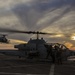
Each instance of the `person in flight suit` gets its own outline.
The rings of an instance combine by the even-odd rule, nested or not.
[[[52,59],[52,63],[55,63],[55,52],[54,54],[52,45],[49,45],[45,48],[47,48],[47,54],[46,59],[50,58],[49,57],[50,55]]]
[[[48,59],[49,55],[51,55],[52,49],[52,45],[51,45],[47,47],[47,54],[46,58]]]
[[[56,56],[57,62],[58,64],[62,64],[62,48],[56,47]]]

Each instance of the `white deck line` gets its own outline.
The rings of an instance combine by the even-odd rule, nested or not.
[[[51,66],[49,75],[54,75],[54,71],[55,65],[53,63]]]

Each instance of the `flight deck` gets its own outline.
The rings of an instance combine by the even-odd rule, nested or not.
[[[34,59],[33,60],[29,59],[31,60],[27,59],[29,60],[25,60],[25,58],[23,58],[19,59],[19,58],[14,56],[10,56],[0,55],[0,75],[75,75],[75,62],[73,61],[64,61],[63,64],[56,64],[58,63],[52,64],[51,61],[47,60],[40,60],[38,61]]]

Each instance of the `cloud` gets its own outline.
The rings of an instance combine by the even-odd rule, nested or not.
[[[58,21],[63,18],[63,17],[67,15],[68,16],[67,14],[71,11],[73,11],[75,10],[70,8],[74,8],[73,4],[72,6],[73,0],[72,1],[71,3],[71,1],[63,0],[64,1],[60,0],[56,0],[58,1],[54,0],[53,1],[51,0],[46,1],[44,0],[44,3],[43,0],[39,1],[39,0],[34,1],[32,1],[34,2],[30,4],[30,6],[27,5],[23,3],[24,4],[19,4],[15,6],[12,10],[20,20],[20,22],[24,25],[29,29],[33,30],[37,30],[38,28],[38,30],[43,29],[46,27],[53,25],[53,23]],[[48,18],[47,17],[47,14],[50,14],[50,13],[54,13],[53,14],[49,15],[48,16]],[[43,21],[41,25],[40,23],[40,20]],[[47,18],[47,20],[45,19],[46,18]],[[51,16],[52,15],[52,19]]]
[[[69,42],[66,42],[65,45],[67,47],[71,50],[74,49],[73,44]]]
[[[15,44],[19,44],[26,43],[25,41],[13,39],[8,39],[11,41],[7,44],[5,43],[1,43],[0,45],[0,49],[15,49],[14,46]]]
[[[8,43],[13,44],[17,44],[24,43],[28,43],[25,41],[14,39],[8,39],[11,41]]]
[[[65,33],[63,32],[68,33],[73,33],[75,32],[74,28],[75,30],[75,20],[74,22],[75,18],[75,0],[17,0],[19,1],[15,0],[0,0],[0,27],[4,27],[9,28],[21,30],[28,30],[26,31],[31,30],[36,31],[51,32],[58,32]],[[30,38],[28,37],[32,37],[32,35],[16,34],[8,36],[11,38],[25,39],[26,40]],[[69,41],[70,39],[67,40],[67,38],[64,38],[63,37],[60,39],[58,38],[50,38],[49,36],[45,38],[49,39],[47,40],[57,41],[57,40],[61,42],[62,40],[62,38],[63,38],[63,42],[65,40]],[[74,44],[73,40],[72,43]]]
[[[12,7],[17,4],[26,3],[28,3],[34,0],[0,0],[0,8],[7,8],[7,9]]]

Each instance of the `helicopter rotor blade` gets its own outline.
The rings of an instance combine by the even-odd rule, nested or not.
[[[12,29],[0,28],[0,32],[8,32],[17,33],[21,33],[34,34],[44,34],[55,35],[57,33],[48,33],[36,31],[37,32],[33,31],[24,31],[16,30]]]
[[[0,28],[0,32],[6,32],[17,33],[29,33],[27,34],[32,33],[28,31],[24,31],[16,30],[12,29]]]
[[[37,31],[24,31],[11,29],[4,28],[0,28],[0,32],[7,32],[16,33],[20,33],[33,34],[40,34],[47,35],[45,34],[50,35],[63,35],[67,37],[73,34],[67,33],[50,33]]]

